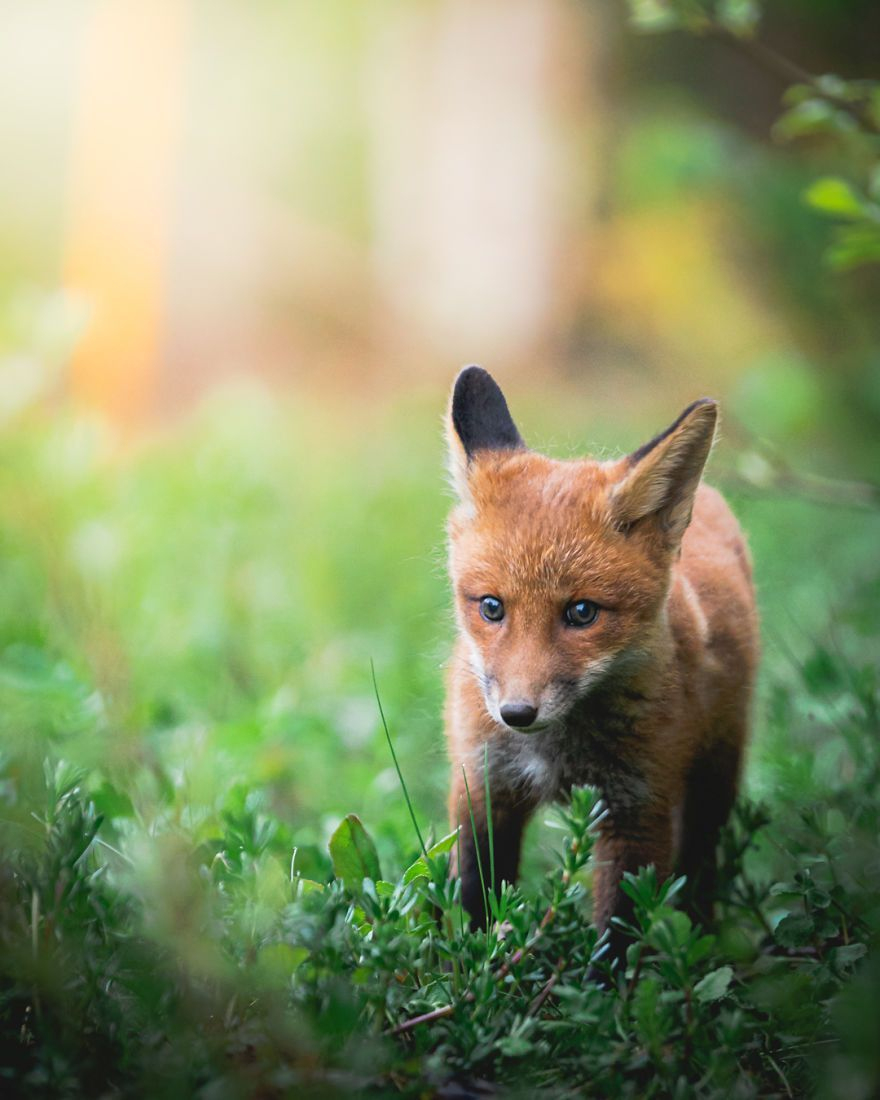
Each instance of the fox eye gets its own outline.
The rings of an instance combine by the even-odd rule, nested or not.
[[[571,603],[564,610],[564,620],[568,625],[578,627],[586,627],[592,625],[597,619],[600,608],[596,603],[588,600],[579,600]]]
[[[501,600],[493,596],[485,596],[480,599],[480,613],[484,620],[491,622],[500,622],[504,617],[504,606]]]

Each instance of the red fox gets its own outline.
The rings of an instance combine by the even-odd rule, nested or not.
[[[448,521],[450,571],[459,633],[448,675],[445,722],[452,767],[450,816],[460,826],[459,863],[463,903],[474,927],[485,927],[486,915],[477,862],[490,866],[483,771],[488,762],[496,883],[516,881],[524,826],[539,803],[565,797],[573,785],[588,783],[599,789],[608,809],[595,849],[594,920],[600,931],[631,912],[620,884],[623,873],[653,863],[661,879],[676,870],[688,876],[692,911],[706,920],[711,915],[717,838],[735,799],[747,735],[758,648],[757,618],[748,549],[737,522],[720,494],[699,481],[716,432],[717,405],[707,398],[692,403],[669,428],[630,455],[614,461],[557,461],[527,450],[497,384],[482,368],[470,366],[455,379],[448,419],[449,466],[459,500]],[[627,941],[612,928],[610,957],[620,957]],[[466,774],[477,828],[471,824],[462,771]]]

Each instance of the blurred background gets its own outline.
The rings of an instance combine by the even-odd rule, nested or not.
[[[860,625],[835,613],[842,604],[877,610],[877,427],[880,420],[880,318],[877,267],[835,274],[823,260],[833,227],[801,200],[805,186],[846,159],[838,145],[818,138],[785,142],[774,128],[786,83],[725,42],[691,35],[638,36],[623,4],[604,0],[385,0],[369,4],[265,0],[2,0],[0,174],[0,722],[10,755],[52,749],[89,773],[100,809],[123,820],[174,820],[203,836],[236,804],[263,805],[294,831],[306,872],[341,813],[356,811],[372,824],[384,853],[412,843],[370,681],[371,660],[405,775],[423,820],[442,824],[446,777],[441,720],[443,664],[453,632],[444,572],[442,414],[456,369],[477,361],[495,373],[529,442],[558,456],[630,449],[664,427],[696,396],[719,397],[725,422],[709,476],[728,492],[750,535],[757,566],[766,651],[749,788],[759,795],[789,777],[820,790],[841,757],[794,741],[774,699],[816,644],[861,647]],[[872,0],[775,0],[766,6],[760,36],[807,69],[858,78],[876,67],[880,9]]]

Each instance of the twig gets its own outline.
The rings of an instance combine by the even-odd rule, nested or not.
[[[640,946],[638,956],[634,967],[632,976],[627,987],[627,1000],[631,997],[637,985],[642,969],[645,952],[644,946]]]
[[[554,988],[566,966],[566,960],[564,956],[560,956],[549,979],[532,1001],[529,1006],[526,1013],[527,1016],[536,1015]]]
[[[789,1084],[788,1080],[783,1071],[776,1061],[769,1052],[765,1052],[765,1056],[774,1070],[781,1080],[786,1090],[788,1097],[793,1098],[794,1095]]]
[[[817,504],[864,510],[876,510],[880,503],[880,487],[867,482],[832,479],[810,474],[797,472],[788,467],[768,463],[767,473],[758,478],[748,476],[739,471],[727,472],[723,475],[725,482],[766,495],[781,494],[799,497]]]
[[[692,990],[689,985],[685,990],[685,1026],[684,1061],[686,1066],[690,1066],[693,1052],[693,1005]]]
[[[396,1035],[405,1033],[424,1023],[447,1017],[453,1013],[455,1006],[450,1003],[416,1017],[411,1018],[395,1026],[392,1030],[391,1034]],[[473,994],[467,994],[464,1001],[473,1000]]]
[[[815,76],[759,39],[742,37],[713,21],[709,25],[709,34],[731,45],[747,56],[766,71],[786,82],[806,85],[820,98],[849,114],[864,132],[874,136],[880,133],[880,129],[862,105],[842,98],[827,90]]]
[[[737,438],[740,446],[752,452],[764,467],[754,475],[737,470],[724,475],[731,480],[766,493],[781,492],[808,498],[818,503],[875,510],[880,504],[880,485],[862,480],[829,478],[794,469],[780,452],[767,440],[758,436],[745,423],[728,413],[725,417],[725,428]]]
[[[499,982],[505,978],[512,968],[518,964],[534,947],[541,938],[548,925],[552,922],[556,914],[556,906],[552,903],[546,911],[534,936],[524,945],[516,951],[504,962],[495,975],[495,979]]]

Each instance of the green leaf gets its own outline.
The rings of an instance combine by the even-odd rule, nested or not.
[[[715,947],[716,937],[713,935],[707,935],[701,937],[693,942],[689,947],[687,954],[687,962],[689,966],[693,966],[709,955]]]
[[[684,29],[697,33],[707,29],[710,23],[705,0],[629,0],[630,22],[636,29],[649,33],[654,33],[677,29]],[[727,0],[735,6],[740,6],[752,0]]]
[[[359,888],[364,878],[375,880],[381,878],[379,859],[374,843],[357,815],[349,814],[342,821],[330,839],[329,850],[333,866],[334,874],[350,888]]]
[[[680,21],[678,16],[671,6],[663,0],[629,0],[630,20],[633,26],[638,30],[649,33],[655,33],[674,29],[680,26]]]
[[[704,1003],[718,1000],[726,994],[733,976],[733,969],[729,966],[723,966],[707,974],[693,989],[697,1000]]]
[[[109,781],[105,780],[92,796],[97,811],[102,814],[108,819],[128,817],[133,817],[135,812],[132,802],[127,794],[113,785]]]
[[[788,140],[810,134],[851,132],[857,124],[847,112],[839,110],[821,98],[812,97],[798,102],[778,119],[773,128],[773,136],[779,140]]]
[[[521,1035],[516,1034],[501,1039],[498,1044],[498,1048],[504,1056],[514,1058],[523,1057],[531,1053],[533,1049],[533,1043]]]
[[[823,74],[817,77],[816,83],[823,94],[829,97],[840,99],[849,99],[853,98],[848,83],[840,77],[835,74]]]
[[[262,972],[289,975],[293,973],[309,955],[309,949],[303,946],[294,946],[281,942],[276,942],[259,949],[258,964]]]
[[[835,967],[839,970],[844,970],[853,966],[856,962],[867,954],[867,946],[862,943],[855,943],[836,948],[831,951],[830,957]]]
[[[663,1036],[662,1019],[660,1009],[660,984],[656,979],[648,977],[640,982],[633,997],[632,1012],[638,1034],[641,1039],[650,1050],[658,1049]]]
[[[826,214],[856,220],[864,216],[864,201],[845,180],[835,177],[822,177],[814,182],[803,195],[808,205]]]
[[[757,25],[760,15],[760,8],[756,0],[719,0],[716,13],[717,20],[726,30],[739,37],[747,37],[753,33]]]
[[[310,879],[297,876],[293,881],[295,886],[297,896],[304,896],[311,893],[319,893],[323,892],[325,888],[324,884]]]
[[[880,262],[880,225],[864,223],[839,229],[835,242],[827,253],[827,259],[831,267],[840,271],[852,269],[863,264]]]
[[[845,682],[843,673],[828,650],[820,646],[804,661],[801,671],[804,682],[810,691],[817,696],[826,695],[839,689]]]
[[[831,901],[830,895],[823,889],[816,887],[809,890],[807,894],[807,898],[809,903],[813,908],[822,909],[828,908]]]
[[[781,946],[788,947],[801,947],[810,943],[815,932],[815,926],[812,918],[804,914],[788,914],[778,923],[774,931],[774,937]]]
[[[420,857],[404,872],[403,879],[404,884],[408,884],[419,878],[430,877],[429,867],[424,857]],[[447,853],[454,847],[458,834],[458,829],[439,840],[427,850],[427,855],[431,859]]]
[[[782,101],[785,105],[790,107],[814,98],[815,94],[815,89],[809,84],[798,83],[789,86],[782,94]]]

